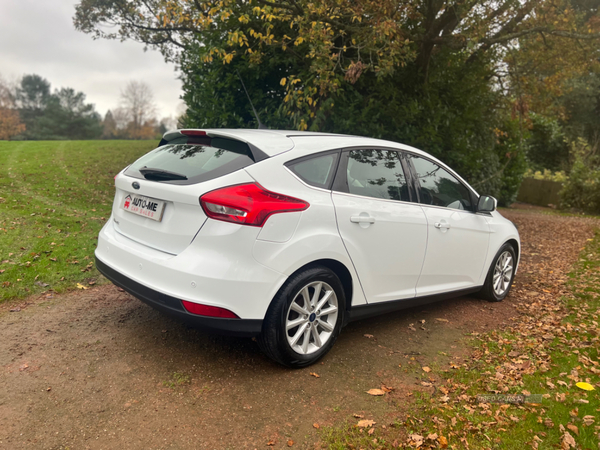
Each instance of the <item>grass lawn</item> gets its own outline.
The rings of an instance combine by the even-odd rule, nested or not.
[[[99,274],[94,267],[93,258],[98,232],[110,215],[114,192],[114,177],[120,170],[157,145],[157,141],[70,141],[12,142],[0,141],[0,302],[50,290],[60,292],[76,288],[78,284],[87,286],[99,280]]]

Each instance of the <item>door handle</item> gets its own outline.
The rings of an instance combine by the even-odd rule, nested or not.
[[[353,223],[367,223],[371,224],[375,223],[375,218],[370,216],[364,215],[360,215],[356,216],[351,216],[349,220]]]
[[[440,229],[450,229],[451,227],[451,225],[445,222],[435,222],[434,225],[435,228]]]

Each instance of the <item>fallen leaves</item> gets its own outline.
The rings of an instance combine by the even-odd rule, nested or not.
[[[595,417],[591,415],[587,415],[583,417],[583,425],[585,426],[589,426],[593,425],[595,421]]]
[[[409,445],[416,447],[421,447],[423,444],[424,440],[423,436],[422,436],[418,434],[412,434],[408,436],[409,440]]]
[[[580,383],[576,383],[576,386],[581,389],[583,390],[590,391],[595,390],[595,389],[591,384],[584,382],[578,382]]]
[[[77,289],[86,290],[89,288],[85,286],[80,283],[77,283],[76,285]]]
[[[310,372],[310,376],[312,376],[316,378],[320,378],[320,374],[319,376],[318,374],[314,372]]]
[[[563,450],[567,450],[571,448],[575,449],[577,446],[576,442],[572,436],[569,432],[565,431],[564,435],[562,437],[562,441],[561,445]]]
[[[360,428],[371,427],[376,423],[374,420],[366,419],[359,421],[356,426]]]
[[[375,396],[381,396],[385,395],[386,392],[384,390],[380,389],[370,389],[369,391],[365,391],[370,395]]]
[[[432,369],[426,366],[422,367],[422,369],[424,372],[429,373],[433,370]]]

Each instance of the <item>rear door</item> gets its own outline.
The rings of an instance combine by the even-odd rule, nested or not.
[[[417,185],[419,201],[427,218],[428,238],[427,250],[421,274],[416,288],[417,296],[434,294],[470,288],[476,286],[485,267],[489,241],[490,229],[485,215],[474,213],[476,201],[475,195],[456,177],[438,164],[420,156],[408,155],[408,160],[412,165],[413,177]]]
[[[415,194],[407,180],[399,151],[383,149],[354,149],[343,151],[333,188],[332,197],[335,208],[340,235],[355,267],[368,302],[373,303],[414,297],[417,282],[425,255],[427,234],[427,221],[422,208],[411,200]]]

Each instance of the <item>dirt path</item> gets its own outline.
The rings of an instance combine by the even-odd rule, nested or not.
[[[172,321],[111,285],[80,292],[0,306],[0,449],[106,449],[121,448],[144,449],[216,449],[269,448],[287,448],[288,439],[294,441],[293,448],[318,448],[318,431],[312,424],[323,426],[342,423],[360,412],[384,424],[404,415],[414,389],[427,389],[420,384],[425,374],[420,366],[445,366],[469,356],[463,341],[465,334],[498,328],[516,317],[515,303],[528,301],[539,289],[553,290],[560,284],[597,224],[593,220],[545,215],[535,211],[507,211],[503,214],[518,224],[523,244],[523,257],[515,288],[507,301],[494,305],[468,297],[408,310],[349,325],[323,362],[307,369],[291,371],[278,366],[265,358],[251,340],[209,336]],[[371,397],[364,392],[383,384],[396,389],[384,397]]]

